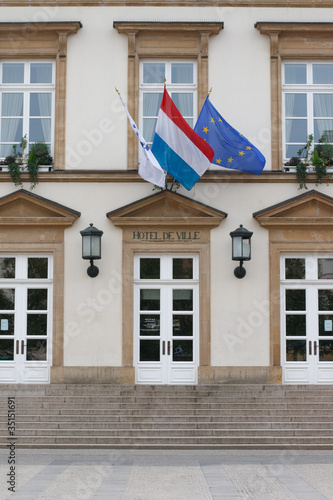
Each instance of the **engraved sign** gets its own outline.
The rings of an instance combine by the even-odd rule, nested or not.
[[[141,240],[142,241],[189,241],[200,240],[200,231],[133,231],[133,240],[137,241]]]

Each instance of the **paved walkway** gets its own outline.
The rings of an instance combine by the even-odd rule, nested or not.
[[[241,499],[268,500],[314,500],[333,499],[333,451],[262,451],[158,450],[38,450],[16,449],[0,449],[0,500],[88,500],[207,500],[216,499],[237,500]],[[15,489],[15,494],[7,489],[11,487]]]

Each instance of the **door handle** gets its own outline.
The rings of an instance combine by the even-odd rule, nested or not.
[[[318,342],[314,341],[314,355],[318,354],[317,353],[317,343]]]
[[[168,343],[168,355],[170,355],[171,342],[169,340]]]
[[[24,354],[24,340],[22,340],[21,343],[21,354]]]
[[[19,352],[19,340],[17,340],[16,343],[16,353],[18,356]]]
[[[309,355],[312,355],[312,345],[310,340],[309,343]]]
[[[162,355],[165,355],[165,341],[163,341],[162,344]]]

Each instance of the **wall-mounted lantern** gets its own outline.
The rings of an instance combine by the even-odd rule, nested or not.
[[[90,265],[87,270],[87,274],[91,277],[96,277],[99,273],[98,267],[94,265],[93,261],[96,260],[101,259],[101,238],[104,232],[94,227],[92,223],[84,230],[80,231],[82,238],[82,258],[86,260],[90,260]]]
[[[239,266],[234,269],[234,275],[238,278],[242,278],[246,275],[246,271],[243,266],[243,262],[251,260],[251,238],[254,233],[249,231],[240,224],[240,227],[230,233],[232,240],[232,259],[240,262]]]

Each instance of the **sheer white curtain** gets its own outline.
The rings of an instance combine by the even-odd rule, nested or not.
[[[1,142],[12,143],[11,145],[3,146],[2,148],[6,156],[10,154],[12,149],[12,144],[20,142],[23,132],[23,93],[2,93],[2,108],[1,131]]]
[[[327,142],[333,142],[333,94],[314,94],[313,97],[315,132],[315,143],[325,134]],[[321,117],[319,119],[315,117]]]

